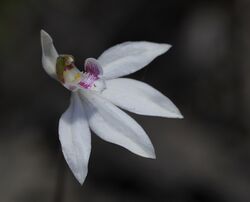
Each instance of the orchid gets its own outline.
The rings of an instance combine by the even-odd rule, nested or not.
[[[120,109],[124,109],[137,114],[173,118],[182,118],[180,111],[168,98],[158,91],[145,83],[136,80],[125,78],[118,78],[132,73],[141,69],[151,62],[156,57],[166,52],[171,46],[167,44],[161,44],[143,41],[139,42],[125,42],[112,47],[105,51],[98,59],[91,58],[85,59],[84,70],[80,71],[74,64],[74,57],[70,55],[59,55],[54,47],[52,37],[41,29],[42,61],[44,70],[53,78],[58,81],[67,89],[71,92],[71,99],[69,107],[62,115],[59,121],[59,137],[64,157],[77,180],[82,184],[86,177],[88,170],[88,164],[91,148],[91,130],[97,135],[104,140],[121,146],[138,155],[148,158],[155,158],[155,153],[154,148],[149,138],[141,126],[131,117]]]

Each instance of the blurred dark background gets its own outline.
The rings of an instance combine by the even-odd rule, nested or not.
[[[214,202],[221,201],[246,202],[250,201],[250,39],[250,0],[164,0],[160,1],[132,0],[121,1],[113,0],[46,0],[42,1],[26,0],[0,0],[0,89],[1,93],[0,108],[0,202],[98,202],[138,202],[199,202]],[[69,92],[47,75],[41,67],[40,29],[45,29],[54,39],[55,46],[60,53],[69,53],[77,57],[77,64],[81,68],[86,57],[97,57],[106,49],[118,43],[126,41],[144,40],[172,44],[170,51],[155,60],[145,68],[129,76],[148,83],[165,94],[179,107],[185,118],[181,120],[147,117],[131,114],[147,131],[156,149],[157,160],[150,160],[139,157],[118,146],[104,142],[93,134],[92,148],[87,179],[82,187],[77,182],[64,161],[60,147],[57,130],[59,118],[69,104]]]

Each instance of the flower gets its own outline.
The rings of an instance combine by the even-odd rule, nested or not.
[[[74,175],[82,185],[88,172],[88,164],[91,148],[91,134],[90,129],[101,138],[106,141],[119,145],[138,155],[148,158],[155,158],[155,153],[154,148],[149,138],[143,129],[137,122],[119,108],[138,114],[172,118],[183,118],[177,107],[170,100],[157,90],[145,83],[136,80],[125,78],[118,78],[132,73],[139,70],[145,66],[158,56],[166,52],[171,46],[167,44],[159,44],[145,41],[137,42],[127,42],[119,44],[105,51],[97,60],[93,58],[89,58],[85,60],[84,71],[80,72],[74,64],[74,57],[70,55],[58,55],[53,43],[52,39],[46,31],[41,30],[42,60],[43,67],[50,76],[58,81],[66,88],[71,91],[71,98],[70,105],[60,118],[59,123],[59,137],[64,157]]]

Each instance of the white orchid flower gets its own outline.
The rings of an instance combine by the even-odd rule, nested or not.
[[[166,97],[161,93],[152,87],[142,82],[136,80],[124,78],[118,78],[132,73],[141,69],[152,61],[156,57],[166,52],[171,46],[167,44],[159,44],[145,41],[139,42],[126,42],[115,46],[105,51],[98,59],[90,58],[86,59],[83,72],[79,71],[75,66],[73,56],[69,55],[58,55],[53,43],[52,39],[49,34],[42,30],[41,32],[42,60],[43,67],[49,75],[60,82],[65,87],[72,93],[70,105],[60,118],[59,125],[59,137],[62,147],[62,151],[67,162],[74,175],[82,185],[88,172],[88,164],[91,148],[91,134],[90,129],[101,138],[107,141],[121,146],[138,155],[148,158],[155,158],[155,153],[154,148],[149,138],[141,126],[132,118],[120,109],[121,108],[137,114],[173,118],[182,118],[181,114],[175,105]]]

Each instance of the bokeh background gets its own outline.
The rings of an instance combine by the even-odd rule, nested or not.
[[[41,1],[27,0],[0,0],[0,93],[0,202],[7,202],[130,202],[197,202],[201,201],[214,202],[221,201],[250,202],[250,35],[250,0],[164,0],[160,1],[140,0],[126,0],[122,1],[112,0],[45,0]],[[45,29],[54,39],[55,46],[60,53],[70,53],[76,57],[78,66],[82,68],[86,57],[97,57],[106,49],[118,43],[126,41],[144,40],[172,44],[170,51],[155,60],[145,68],[134,74],[129,76],[148,83],[168,96],[180,109],[186,119],[179,120],[140,116],[131,114],[147,131],[156,149],[157,160],[150,160],[139,157],[118,146],[105,142],[93,134],[88,176],[83,186],[79,185],[72,175],[63,158],[58,138],[58,120],[69,104],[69,92],[47,75],[41,67],[40,29]]]

